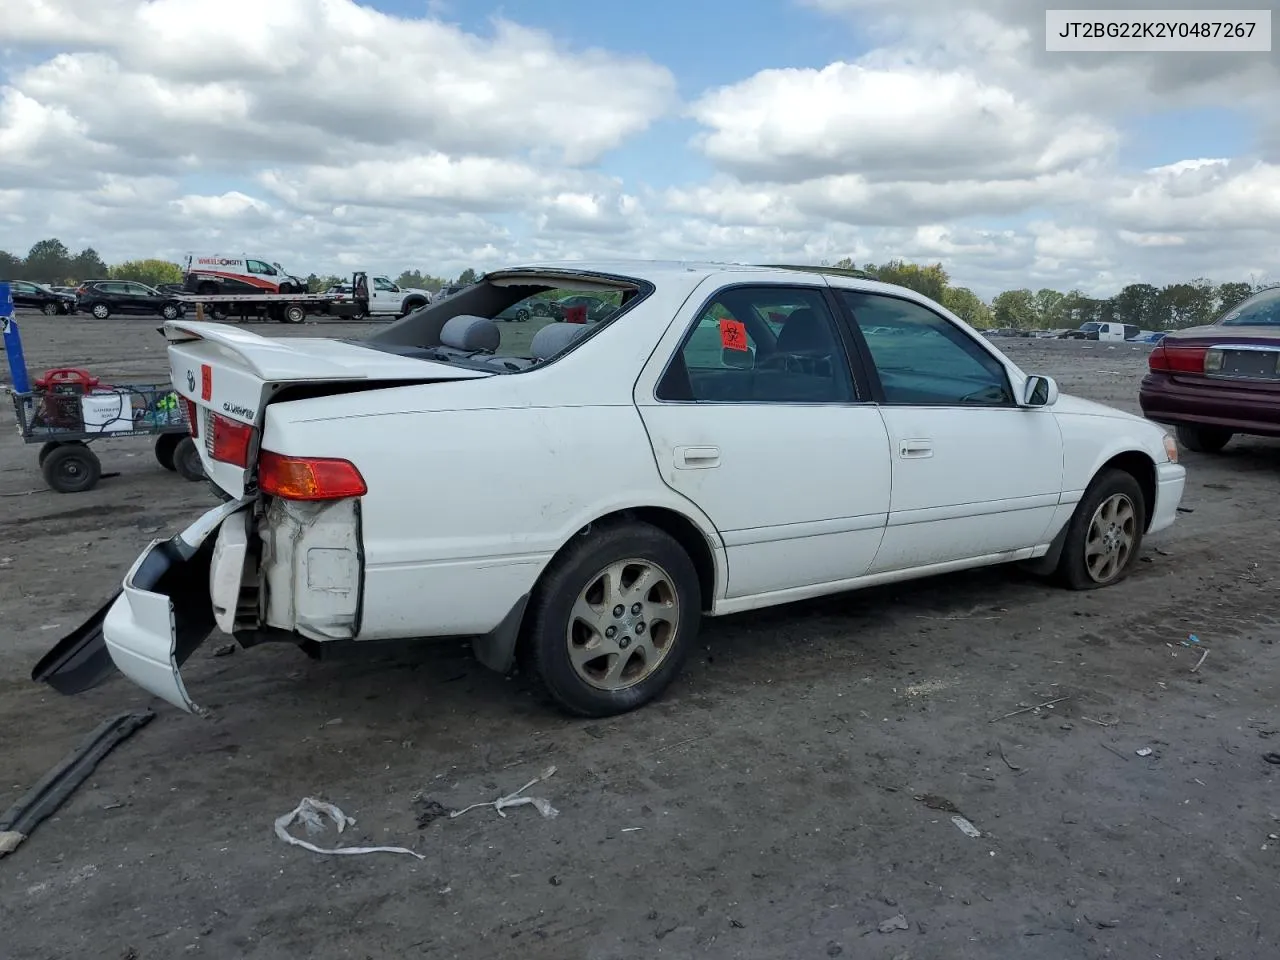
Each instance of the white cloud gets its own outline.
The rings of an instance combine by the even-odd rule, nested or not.
[[[937,71],[906,66],[885,70],[839,61],[819,70],[768,70],[708,94],[692,106],[692,115],[709,129],[698,141],[709,157],[722,168],[748,177],[793,182],[852,170],[869,179],[941,181],[982,176],[992,179],[1050,174],[1106,153],[1116,143],[1115,131],[1087,117],[1049,116],[1009,90],[984,82],[968,71]]]
[[[979,11],[934,0],[797,0],[831,13],[833,31],[853,23],[868,53],[811,70],[782,63],[710,90],[687,89],[685,112],[700,128],[691,145],[656,127],[625,167],[662,171],[664,188],[607,173],[612,151],[629,149],[659,119],[677,112],[676,82],[659,49],[647,58],[567,45],[544,31],[496,18],[479,34],[444,21],[452,5],[431,0],[417,17],[395,17],[350,0],[234,0],[195,7],[187,0],[7,0],[1,32],[9,61],[0,71],[0,245],[20,247],[54,234],[74,248],[93,245],[110,259],[183,255],[195,249],[262,247],[295,272],[419,268],[442,274],[542,257],[681,257],[760,262],[941,260],[955,279],[987,295],[1013,286],[1076,286],[1095,294],[1134,279],[1160,283],[1201,275],[1227,279],[1280,274],[1280,62],[1270,57],[1051,55],[1043,50],[1043,9],[1018,0],[984,0]],[[1200,105],[1235,108],[1256,125],[1257,156],[1244,157],[1204,136],[1197,154],[1149,171],[1125,167],[1125,133],[1142,110]],[[677,176],[706,162],[714,169],[703,179]]]

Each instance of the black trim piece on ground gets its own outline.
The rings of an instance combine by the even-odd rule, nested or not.
[[[154,712],[121,714],[99,725],[73,752],[68,755],[0,817],[0,857],[16,849],[31,833],[38,824],[54,813],[91,774],[100,762],[119,744],[154,719]]]

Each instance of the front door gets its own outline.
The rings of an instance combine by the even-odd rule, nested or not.
[[[1040,545],[1057,508],[1062,487],[1063,443],[1056,417],[1048,407],[1027,408],[1016,405],[1007,367],[980,340],[938,313],[907,298],[844,289],[839,294],[864,339],[880,385],[881,408],[892,448],[892,497],[886,533],[872,572],[883,572],[993,555]]]
[[[398,286],[391,281],[387,277],[375,276],[372,280],[370,303],[370,312],[380,314],[398,314],[402,303]]]
[[[798,285],[793,274],[763,275],[749,283],[699,289],[689,300],[637,384],[635,399],[649,434],[660,473],[669,486],[696,504],[713,521],[727,548],[727,597],[740,598],[858,577],[868,571],[883,535],[890,497],[889,445],[884,423],[864,384],[858,383],[849,360],[851,340],[836,321],[826,283]]]

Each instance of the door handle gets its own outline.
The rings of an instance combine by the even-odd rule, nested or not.
[[[905,459],[929,458],[933,456],[932,440],[926,439],[911,439],[900,441],[900,456]]]
[[[718,447],[710,446],[681,446],[674,449],[676,469],[705,469],[718,467],[720,463],[720,451]]]

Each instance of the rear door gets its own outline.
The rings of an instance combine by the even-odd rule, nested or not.
[[[710,277],[684,306],[637,383],[634,398],[650,437],[658,470],[667,484],[699,507],[713,521],[727,549],[727,598],[757,596],[856,578],[869,570],[883,534],[890,496],[889,446],[884,423],[851,361],[850,343],[835,318],[829,291],[821,278],[798,282],[794,273],[760,274],[749,283],[720,284],[720,278]],[[786,323],[770,322],[770,314],[785,312]]]

